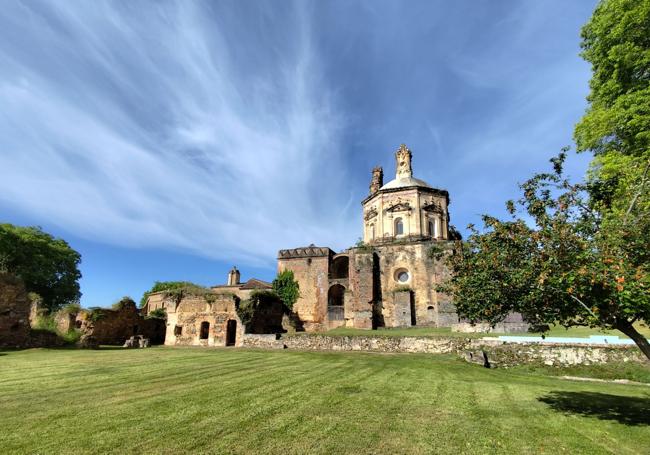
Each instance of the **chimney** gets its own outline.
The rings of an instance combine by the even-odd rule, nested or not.
[[[412,171],[411,162],[412,156],[411,151],[407,148],[405,144],[401,144],[399,149],[395,152],[396,162],[396,179],[403,179],[412,177]]]
[[[379,189],[383,186],[383,171],[382,167],[375,167],[372,171],[372,176],[370,186],[370,194],[373,195],[377,193]]]
[[[240,273],[234,265],[232,269],[228,274],[228,278],[227,285],[230,286],[235,286],[240,284]]]

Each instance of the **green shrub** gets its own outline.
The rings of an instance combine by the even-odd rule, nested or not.
[[[105,316],[105,309],[98,307],[92,307],[88,309],[88,319],[93,322],[97,322],[99,320],[104,318]]]
[[[66,344],[74,344],[80,339],[81,335],[81,331],[76,329],[72,329],[65,333],[59,331],[55,320],[53,316],[49,314],[47,315],[42,315],[37,318],[36,321],[32,327],[32,329],[36,330],[45,331],[55,334],[66,342]]]
[[[134,301],[131,297],[127,296],[124,296],[117,302],[112,305],[112,309],[116,310],[120,310],[131,305],[134,306],[136,305]]]
[[[76,344],[80,339],[82,335],[81,331],[76,329],[72,329],[67,332],[68,333],[60,334],[58,335],[68,344]]]
[[[172,297],[179,301],[183,295],[193,295],[202,296],[210,303],[214,300],[213,293],[210,289],[191,282],[183,281],[172,281],[164,282],[156,281],[150,290],[145,291],[140,301],[140,307],[142,308],[146,303],[148,298],[151,294],[164,291],[166,297]]]
[[[166,311],[164,308],[157,308],[157,309],[150,311],[147,316],[147,319],[165,319],[167,318]]]
[[[359,238],[355,245],[356,248],[361,252],[366,253],[370,253],[374,251],[374,247],[364,242],[363,239]]]
[[[81,310],[81,306],[77,303],[70,303],[62,308],[59,312],[65,314],[78,314]]]
[[[39,330],[43,330],[55,333],[57,333],[57,326],[53,316],[49,314],[45,314],[37,317],[35,322],[32,327],[33,328]]]
[[[300,296],[299,286],[298,282],[294,279],[294,273],[290,270],[285,270],[277,274],[279,275],[272,281],[272,287],[275,294],[282,302],[290,311],[295,303]]]

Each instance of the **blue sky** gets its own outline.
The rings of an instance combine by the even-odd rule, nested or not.
[[[0,222],[38,226],[65,239],[82,254],[82,305],[107,306],[126,294],[137,298],[156,280],[188,280],[207,285],[223,283],[228,269],[236,263],[245,278],[273,279],[277,250],[313,243],[339,250],[354,244],[361,234],[361,200],[367,195],[371,167],[383,165],[387,181],[394,176],[393,152],[403,141],[413,152],[414,175],[450,192],[452,223],[462,230],[482,213],[503,214],[504,201],[517,195],[517,183],[545,167],[548,159],[571,141],[573,127],[585,110],[591,67],[579,58],[579,30],[592,13],[596,1],[347,1],[151,1],[5,1],[0,12]],[[584,174],[589,155],[572,156],[567,169],[578,178]]]

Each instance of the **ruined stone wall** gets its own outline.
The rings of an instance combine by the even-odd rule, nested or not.
[[[157,319],[146,319],[141,316],[135,305],[127,305],[120,309],[101,309],[94,311],[95,314],[99,313],[100,315],[93,318],[90,313],[82,312],[78,315],[76,323],[84,335],[91,336],[100,344],[115,345],[121,345],[129,338],[134,335],[141,335],[151,340],[152,344],[162,343],[164,336],[164,321]]]
[[[293,308],[304,325],[305,331],[325,330],[327,321],[327,302],[329,286],[328,274],[329,270],[329,256],[308,257],[278,258],[278,272],[285,270],[293,271],[295,279],[299,283],[300,296]]]
[[[242,341],[242,346],[249,348],[274,349],[283,349],[284,345],[282,341],[276,335],[272,334],[244,334]]]
[[[346,326],[351,327],[369,329],[373,328],[373,307],[376,303],[377,296],[375,296],[374,283],[374,264],[375,258],[372,251],[366,251],[359,249],[352,249],[349,255],[349,283],[348,296],[345,310]]]
[[[166,305],[167,313],[167,328],[165,340],[165,345],[222,346],[226,346],[228,326],[228,321],[235,321],[235,346],[241,346],[244,328],[236,312],[236,301],[233,295],[221,296],[210,302],[202,296],[186,296],[179,302],[170,302]],[[202,338],[202,323],[208,323],[207,337]]]
[[[29,319],[31,304],[22,281],[12,275],[5,273],[0,273],[0,346],[9,347],[23,347],[29,345],[30,329]]]
[[[57,330],[61,333],[66,333],[71,330],[76,328],[76,323],[77,313],[72,313],[64,311],[59,311],[54,314],[54,320],[56,324]]]

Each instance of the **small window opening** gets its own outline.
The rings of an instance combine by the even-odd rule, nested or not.
[[[178,325],[176,325],[174,329],[174,335],[177,336],[181,336],[182,334],[182,326]]]

